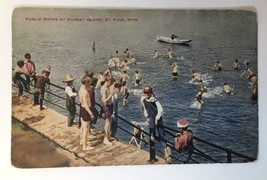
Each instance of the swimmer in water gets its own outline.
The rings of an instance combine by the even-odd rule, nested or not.
[[[192,76],[193,82],[196,81],[202,83],[203,81],[201,77],[200,73],[198,73],[194,71],[192,71]]]

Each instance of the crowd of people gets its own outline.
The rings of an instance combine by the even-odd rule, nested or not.
[[[80,89],[77,91],[73,83],[75,79],[71,74],[66,75],[63,81],[66,85],[65,89],[66,97],[66,107],[68,114],[67,126],[72,127],[74,123],[76,108],[75,102],[78,96],[80,104],[79,112],[80,144],[83,150],[92,150],[94,147],[90,145],[87,140],[88,134],[92,133],[99,115],[103,113],[105,118],[103,143],[108,146],[112,146],[116,135],[116,128],[111,128],[118,123],[117,117],[119,107],[120,94],[123,94],[122,102],[123,106],[128,103],[129,91],[127,85],[133,81],[135,86],[139,86],[142,80],[142,76],[139,70],[135,70],[135,73],[131,79],[127,73],[127,65],[136,65],[137,61],[127,47],[121,57],[117,51],[112,54],[108,63],[109,68],[105,71],[99,73],[98,77],[94,77],[94,73],[90,71],[86,70],[82,76]],[[141,98],[141,103],[146,121],[149,125],[149,138],[147,139],[143,133],[140,126],[137,126],[129,143],[134,143],[137,147],[141,148],[143,143],[149,140],[150,146],[150,157],[148,162],[152,163],[157,162],[155,150],[155,139],[159,140],[165,154],[165,160],[171,164],[171,148],[165,135],[163,115],[164,110],[155,95],[151,86],[145,86],[143,89],[143,95]],[[23,96],[23,89],[32,93],[30,85],[34,86],[34,105],[40,105],[40,110],[44,110],[43,103],[46,85],[50,85],[50,80],[49,76],[51,72],[51,66],[49,66],[40,73],[42,74],[37,74],[35,65],[31,58],[30,54],[26,52],[24,61],[17,61],[17,65],[13,72],[13,82],[18,86],[18,97]],[[182,154],[186,154],[186,158],[182,162],[187,163],[192,152],[190,145],[192,142],[193,132],[188,129],[188,122],[185,118],[177,121],[177,126],[180,132],[174,139],[175,149]],[[257,75],[253,72],[247,62],[244,72],[239,76],[243,77],[245,75],[250,79],[252,88],[252,95],[251,100],[257,101]],[[197,100],[202,106],[204,103],[202,99],[203,93],[207,93],[207,87],[205,87],[201,74],[193,70],[192,77],[193,82],[197,82],[200,86],[199,90],[196,95]],[[95,88],[100,86],[100,93],[102,106],[100,113],[95,107]],[[173,79],[178,79],[178,64],[174,61],[171,66]],[[231,95],[233,90],[227,81],[223,85],[223,90],[226,95]],[[215,71],[223,71],[223,67],[220,61],[215,61],[214,68]],[[241,66],[236,58],[232,65],[233,69],[238,70]],[[113,67],[118,68],[120,74],[115,78],[112,72]],[[173,59],[172,52],[169,48],[165,56],[169,59]],[[157,50],[155,50],[153,58],[159,58]],[[96,47],[95,41],[92,45],[92,50],[95,51]]]
[[[13,82],[17,85],[18,89],[18,96],[20,99],[23,95],[23,89],[27,92],[33,93],[34,97],[34,106],[36,105],[40,105],[40,110],[44,110],[43,103],[45,92],[45,87],[50,84],[50,81],[49,76],[51,72],[51,67],[49,64],[46,69],[42,70],[41,74],[37,74],[36,72],[36,68],[35,64],[31,59],[31,54],[27,53],[24,56],[24,60],[21,60],[17,61],[17,65],[14,69],[12,78]],[[34,86],[34,91],[31,90],[31,86]]]

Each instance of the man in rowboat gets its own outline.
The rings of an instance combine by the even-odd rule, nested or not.
[[[171,39],[173,40],[177,38],[177,37],[174,33],[172,34],[171,35]]]

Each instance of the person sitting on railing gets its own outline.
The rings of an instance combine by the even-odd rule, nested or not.
[[[136,125],[138,126],[134,128],[133,136],[132,137],[130,141],[129,140],[129,144],[135,143],[136,146],[141,149],[141,144],[142,146],[143,141],[145,141],[145,137],[144,133],[139,129],[141,129],[140,125]]]
[[[23,94],[23,89],[24,87],[26,91],[29,91],[27,84],[27,82],[21,75],[25,74],[23,69],[22,69],[24,65],[24,61],[23,60],[19,60],[18,62],[17,60],[17,64],[13,72],[13,76],[12,77],[13,82],[15,83],[18,88],[18,97],[21,97]]]
[[[184,163],[188,163],[190,157],[191,157],[193,150],[193,132],[190,130],[188,130],[188,121],[185,119],[181,119],[177,121],[177,126],[180,131],[180,133],[177,133],[176,137],[174,140],[175,149],[180,153],[181,157],[180,161],[181,160]]]
[[[34,91],[34,105],[38,105],[39,103],[40,107],[40,111],[41,110],[45,109],[43,107],[43,103],[45,91],[45,88],[46,84],[50,84],[50,81],[49,76],[50,72],[46,70],[43,70],[41,75],[39,75],[36,77],[36,81],[34,85],[35,90]]]

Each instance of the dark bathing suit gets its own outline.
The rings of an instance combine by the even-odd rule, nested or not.
[[[84,122],[85,121],[87,122],[91,120],[91,118],[89,114],[84,107],[80,106],[80,115]]]
[[[111,117],[111,116],[113,113],[113,103],[109,105],[103,105],[103,110],[105,117],[106,118]]]

